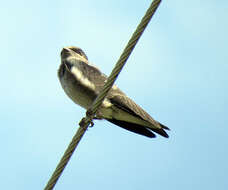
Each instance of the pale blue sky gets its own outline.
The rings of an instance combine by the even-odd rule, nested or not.
[[[228,131],[227,127],[228,67],[228,41],[227,37],[228,31],[228,2],[223,0],[217,1],[182,1],[175,0],[171,1],[163,1],[136,47],[127,64],[117,81],[117,85],[157,120],[171,128],[169,139],[162,138],[150,139],[128,132],[105,121],[96,121],[94,127],[88,130],[56,186],[55,190],[72,189],[113,189],[137,190],[145,189],[174,190],[181,189],[190,190],[213,189],[226,190],[228,186],[227,174],[228,170]],[[60,53],[62,46],[75,45],[81,47],[87,54],[91,62],[101,68],[106,74],[110,73],[119,56],[149,5],[151,1],[147,0],[139,1],[106,1],[78,0],[36,1],[21,1],[5,1],[1,3],[0,13],[1,27],[0,35],[1,47],[1,71],[0,128],[1,140],[0,147],[2,151],[0,159],[1,166],[0,183],[2,189],[42,189],[45,185],[78,127],[77,124],[84,115],[86,111],[74,104],[64,93],[57,78],[57,70],[60,63]]]

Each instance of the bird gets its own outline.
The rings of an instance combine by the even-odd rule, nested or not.
[[[63,48],[61,52],[61,63],[58,70],[58,77],[60,81],[62,87],[65,92],[70,99],[75,103],[84,108],[88,110],[98,95],[107,80],[107,76],[100,71],[97,67],[89,62],[87,56],[84,51],[80,48],[75,46],[69,46]],[[169,136],[166,131],[170,129],[168,127],[155,120],[145,111],[131,99],[114,84],[103,101],[101,105],[98,109],[95,116],[96,119],[104,119],[122,128],[127,130],[150,138],[154,138],[158,134],[164,137],[168,138]]]

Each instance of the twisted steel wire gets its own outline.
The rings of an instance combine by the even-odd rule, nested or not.
[[[141,36],[152,17],[153,16],[161,1],[162,0],[154,0],[146,12],[140,23],[133,34],[127,45],[116,64],[103,88],[93,103],[91,107],[87,112],[87,116],[80,121],[80,126],[66,150],[64,154],[52,175],[46,186],[43,190],[52,190],[63,171],[65,167],[70,159],[73,153],[80,141],[92,120],[97,110],[103,101],[108,92],[112,87],[119,74],[126,62],[133,50],[137,42]]]
[[[94,102],[91,108],[92,113],[93,113],[94,115],[98,108],[101,104],[108,92],[112,87],[119,74],[126,62],[134,48],[137,42],[141,36],[152,17],[159,5],[161,1],[162,0],[154,0],[148,9],[145,15],[142,19],[140,23],[133,34],[127,45],[116,64],[103,88],[98,96]]]

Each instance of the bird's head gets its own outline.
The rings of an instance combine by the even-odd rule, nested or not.
[[[69,47],[64,47],[61,52],[61,63],[58,71],[58,75],[60,78],[64,76],[65,75],[71,75],[71,70],[72,66],[78,62],[88,63],[88,59],[86,55],[82,49],[78,47],[72,46],[67,46]]]
[[[88,58],[82,49],[78,47],[72,46],[67,46],[69,47],[64,47],[61,52],[61,58],[64,59],[68,58],[70,56],[78,56],[82,57],[87,60],[88,60]]]

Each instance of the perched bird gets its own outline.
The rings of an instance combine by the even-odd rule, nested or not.
[[[71,46],[62,49],[61,54],[61,63],[58,72],[58,76],[63,89],[68,96],[77,104],[86,109],[90,107],[104,85],[108,77],[102,73],[98,68],[90,64],[86,55],[83,50],[77,47]],[[96,113],[96,118],[101,119],[105,119],[110,122],[123,128],[128,130],[151,138],[156,136],[153,132],[160,134],[164,137],[169,137],[165,130],[169,130],[169,128],[160,123],[156,121],[147,113],[139,106],[122,92],[116,85],[113,85],[100,107]]]

